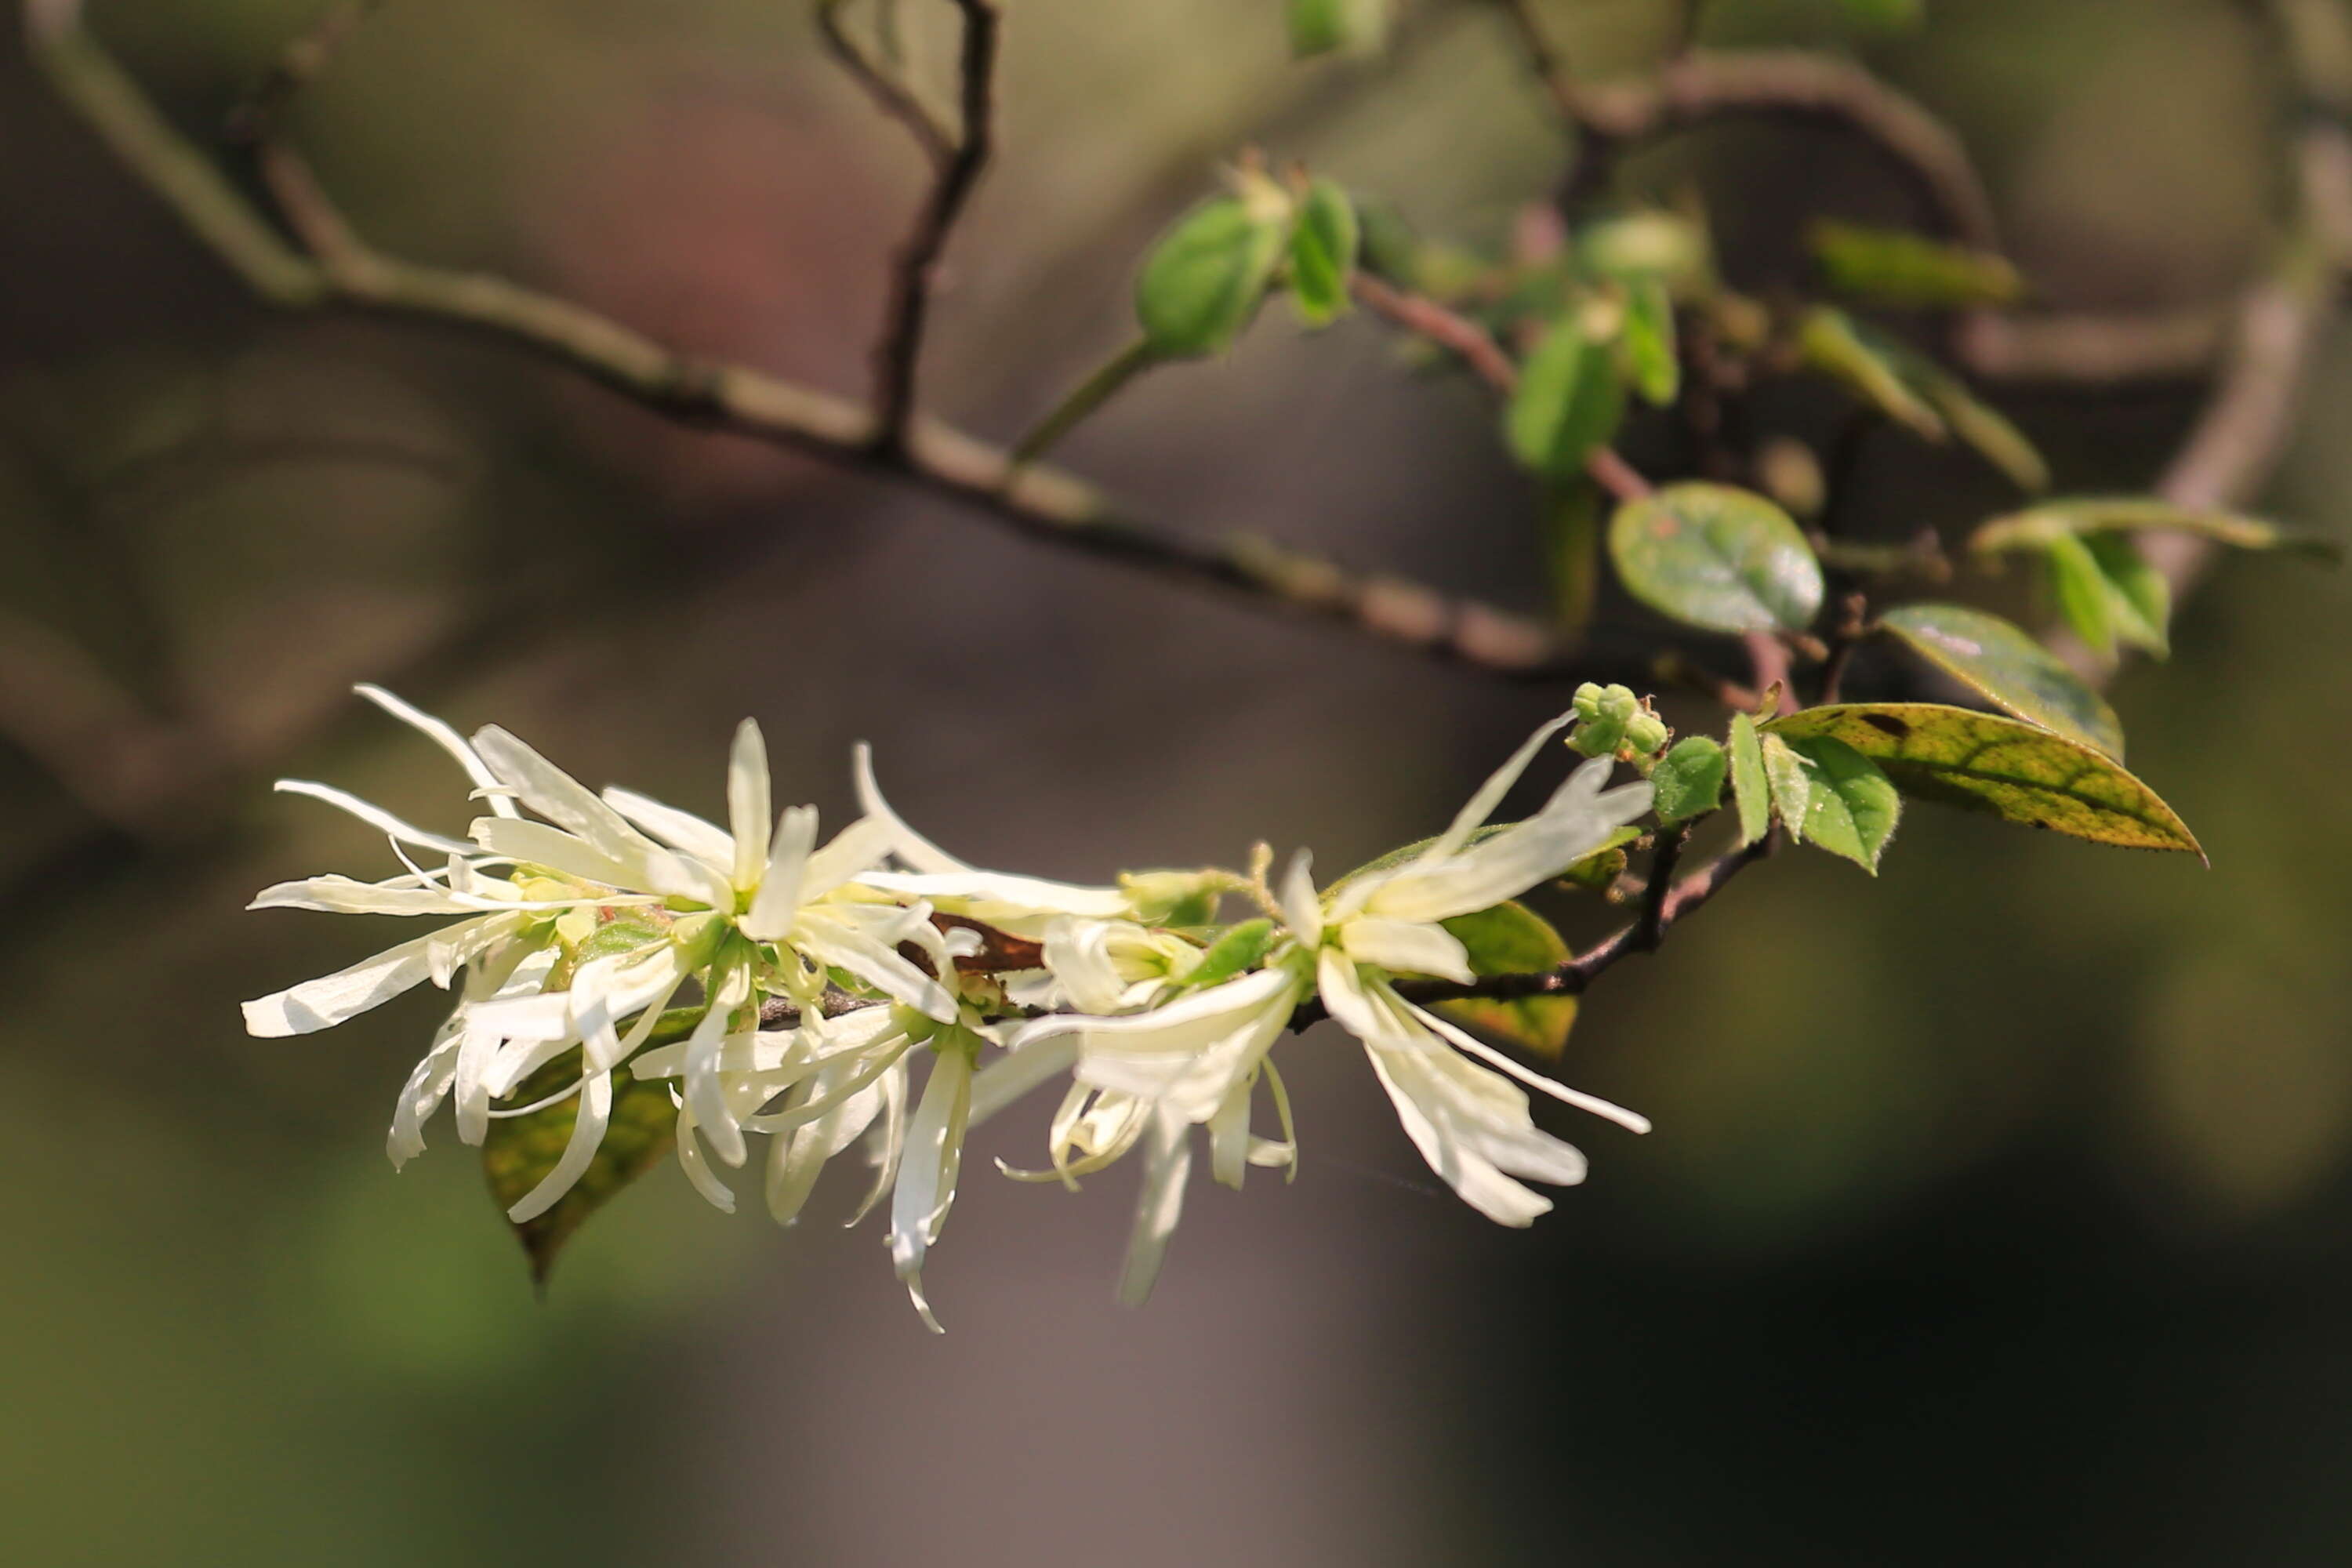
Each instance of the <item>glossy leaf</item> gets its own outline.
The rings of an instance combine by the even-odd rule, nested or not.
[[[1763,759],[1776,809],[1794,842],[1808,843],[1850,859],[1874,875],[1881,854],[1900,816],[1900,795],[1884,773],[1860,752],[1834,738],[1816,735],[1788,738],[1768,731],[1760,739]]]
[[[1665,284],[1655,277],[1634,280],[1628,288],[1622,340],[1631,385],[1644,400],[1658,407],[1671,406],[1679,395],[1681,373],[1673,300]]]
[[[1971,536],[1970,548],[1981,552],[2046,548],[2049,541],[2058,535],[2147,531],[2184,532],[2237,549],[2298,552],[2336,561],[2343,556],[2342,543],[2335,540],[2289,531],[2267,521],[2234,513],[2181,509],[2153,499],[2094,497],[2053,500],[1985,523]]]
[[[2124,749],[2123,729],[2112,708],[2091,688],[2024,630],[2003,618],[1965,606],[1927,604],[1906,605],[1887,613],[1881,623],[1887,634],[2003,710],[2120,757]]]
[[[1809,235],[1810,247],[1829,285],[1836,290],[1893,306],[1958,308],[2016,303],[2022,292],[2022,280],[2014,267],[2004,258],[1956,246],[1909,232],[1825,220],[1813,226]]]
[[[2159,796],[2110,757],[2088,746],[2022,721],[1937,704],[1837,704],[1771,720],[1764,729],[1788,739],[1824,736],[1842,741],[1876,763],[1905,795],[1983,812],[2011,821],[2108,845],[2203,854],[2191,833]]]
[[[1670,486],[1622,507],[1612,521],[1610,541],[1612,561],[1629,593],[1676,620],[1727,633],[1804,628],[1819,612],[1824,585],[1819,563],[1794,521],[1772,502],[1749,491],[1711,483],[1691,482]]]
[[[1354,205],[1344,190],[1329,180],[1314,180],[1299,205],[1298,218],[1290,239],[1290,279],[1293,304],[1300,319],[1312,328],[1328,324],[1351,309],[1350,289],[1360,238]]]
[[[1769,831],[1771,816],[1770,795],[1756,721],[1745,712],[1734,713],[1729,729],[1729,772],[1739,815],[1742,846],[1755,843]]]
[[[1659,763],[1651,778],[1655,791],[1654,810],[1661,822],[1671,825],[1690,820],[1719,808],[1729,766],[1723,746],[1708,737],[1692,736],[1678,742]]]
[[[534,1280],[543,1286],[557,1253],[583,1223],[664,1157],[672,1145],[677,1112],[667,1083],[636,1079],[624,1068],[614,1072],[612,1118],[601,1145],[582,1177],[554,1205],[532,1219],[511,1226],[526,1253]],[[503,1211],[530,1193],[562,1158],[574,1128],[577,1096],[526,1116],[492,1120],[482,1147],[482,1163],[493,1195]],[[526,1104],[558,1090],[579,1075],[581,1059],[576,1049],[539,1069],[516,1092],[516,1104]],[[656,1042],[685,1037],[700,1016],[700,1008],[675,1009],[656,1031]]]
[[[1216,197],[1194,208],[1159,242],[1145,262],[1136,288],[1137,310],[1149,353],[1162,359],[1208,356],[1226,350],[1255,318],[1286,251],[1292,225],[1289,199],[1260,176],[1242,195]]]
[[[1612,438],[1623,414],[1623,387],[1611,352],[1590,337],[1573,311],[1558,321],[1527,360],[1505,416],[1505,433],[1509,448],[1522,464],[1540,474],[1558,479],[1578,474],[1593,450]]]
[[[1515,901],[1443,921],[1444,927],[1465,944],[1473,972],[1481,976],[1540,973],[1566,963],[1574,955],[1551,925],[1523,905]],[[1491,1039],[1515,1046],[1542,1059],[1558,1059],[1577,1016],[1577,997],[1564,995],[1503,1001],[1483,999],[1443,1002],[1434,1009]]]
[[[1386,43],[1391,18],[1391,0],[1289,0],[1287,21],[1293,55],[1302,58],[1333,51],[1360,56],[1377,53]]]

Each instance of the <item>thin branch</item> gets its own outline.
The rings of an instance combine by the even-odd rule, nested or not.
[[[990,157],[993,137],[993,84],[1000,17],[992,0],[953,0],[963,19],[960,65],[962,131],[950,153],[938,163],[936,176],[913,230],[894,260],[885,331],[876,352],[875,444],[879,451],[894,454],[904,446],[916,405],[916,386],[926,321],[940,258]]]
[[[884,114],[900,123],[919,144],[935,170],[944,168],[954,156],[957,134],[925,103],[915,89],[849,33],[844,18],[850,0],[820,0],[814,11],[820,36],[828,51]]]
[[[1644,892],[1642,914],[1633,928],[1632,945],[1639,951],[1654,952],[1662,942],[1666,923],[1666,906],[1673,894],[1675,878],[1691,830],[1687,824],[1661,827],[1649,868],[1649,883]]]
[[[1379,278],[1359,270],[1353,277],[1350,292],[1370,310],[1394,324],[1454,353],[1498,395],[1507,398],[1517,388],[1519,372],[1506,351],[1484,327],[1437,301],[1397,289]],[[1641,499],[1654,492],[1652,484],[1612,448],[1596,448],[1584,464],[1589,477],[1621,501]]]
[[[322,13],[311,27],[287,43],[247,99],[229,114],[225,131],[232,142],[255,144],[274,137],[292,100],[323,73],[341,47],[381,5],[383,0],[338,0]]]
[[[941,424],[914,416],[896,446],[879,441],[877,415],[848,400],[736,364],[689,357],[578,304],[490,276],[418,265],[374,251],[345,225],[313,182],[274,180],[308,242],[326,241],[312,257],[292,248],[214,164],[193,148],[80,25],[79,0],[26,0],[27,30],[36,60],[120,160],[265,301],[291,310],[341,308],[466,329],[532,352],[665,416],[886,473],[971,508],[1023,538],[1106,558],[1170,580],[1224,587],[1265,606],[1330,623],[1486,672],[1522,679],[1636,679],[1646,661],[1581,647],[1530,617],[1387,574],[1363,574],[1250,535],[1199,540],[1160,531],[1119,510],[1101,491],[1072,474],[1043,465],[1017,469],[1002,449]]]

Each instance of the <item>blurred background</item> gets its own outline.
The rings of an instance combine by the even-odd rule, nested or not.
[[[989,1128],[929,1277],[948,1335],[922,1333],[868,1228],[718,1215],[665,1165],[583,1232],[542,1302],[453,1131],[396,1179],[380,1150],[393,1099],[441,1005],[417,994],[326,1036],[247,1040],[234,1005],[383,946],[363,921],[239,909],[260,885],[323,869],[389,874],[380,838],[268,780],[323,776],[445,830],[466,819],[444,758],[348,695],[373,679],[459,723],[509,725],[577,773],[716,812],[729,729],[754,713],[777,752],[778,793],[843,818],[850,742],[871,739],[896,804],[971,859],[1093,880],[1124,866],[1237,861],[1261,835],[1336,868],[1430,831],[1564,691],[1518,688],[1021,542],[907,491],[666,423],[503,351],[415,328],[258,308],[52,101],[11,36],[0,52],[0,1049],[1,1558],[15,1563],[2338,1563],[2352,1558],[2352,968],[2344,580],[2268,559],[2231,563],[2185,606],[2170,666],[2131,668],[2114,688],[2138,771],[2197,828],[2214,863],[2116,852],[1917,808],[1876,884],[1827,856],[1783,855],[1588,1000],[1565,1076],[1654,1117],[1653,1137],[1564,1122],[1595,1173],[1530,1232],[1493,1228],[1428,1178],[1350,1044],[1326,1030],[1284,1047],[1305,1142],[1298,1182],[1197,1188],[1156,1300],[1132,1314],[1109,1300],[1132,1173],[1067,1193],[998,1181],[990,1154],[1034,1163],[1044,1107]],[[297,134],[372,239],[572,294],[669,341],[853,393],[921,165],[815,51],[807,5],[771,0],[396,0],[298,104]],[[1434,5],[1383,62],[1292,65],[1276,0],[1009,0],[1002,153],[952,252],[926,382],[939,413],[1002,440],[1122,340],[1132,258],[1246,142],[1394,199],[1427,234],[1496,247],[1567,155],[1541,96],[1489,6]],[[1924,32],[1874,33],[1830,0],[1719,0],[1707,39],[1855,48],[1969,136],[2044,303],[2111,310],[2225,299],[2274,237],[2288,99],[2257,28],[2231,0],[1931,0]],[[1233,358],[1150,377],[1064,454],[1178,529],[1253,531],[1543,611],[1532,503],[1475,387],[1400,370],[1394,343],[1360,318],[1309,339],[1272,310]],[[1760,288],[1795,276],[1806,216],[1916,217],[1872,158],[1817,132],[1743,126],[1675,145],[1632,171],[1657,190],[1713,189],[1736,276]],[[312,0],[100,0],[92,20],[181,123],[205,139],[315,9]],[[2005,397],[2074,490],[2145,488],[2198,405],[2190,384]],[[2306,528],[2352,533],[2352,354],[2331,338],[2270,510]],[[1884,435],[1864,454],[1857,527],[1967,526],[2004,498],[1967,459]],[[1667,35],[1649,0],[1554,0],[1546,16],[1591,69],[1639,67]]]

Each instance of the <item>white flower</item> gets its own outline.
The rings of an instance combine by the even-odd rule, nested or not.
[[[1468,1203],[1499,1223],[1523,1226],[1552,1205],[1514,1177],[1572,1185],[1584,1178],[1582,1153],[1534,1125],[1526,1095],[1502,1075],[1641,1132],[1650,1125],[1639,1116],[1533,1073],[1432,1012],[1403,999],[1391,982],[1399,973],[1471,982],[1475,978],[1462,943],[1438,922],[1493,907],[1560,874],[1606,844],[1611,834],[1649,810],[1653,791],[1647,781],[1605,789],[1612,763],[1597,758],[1578,768],[1535,816],[1479,839],[1476,833],[1545,742],[1574,717],[1570,713],[1541,728],[1482,786],[1443,835],[1403,864],[1352,878],[1328,900],[1317,898],[1305,853],[1293,859],[1279,900],[1294,941],[1314,953],[1316,984],[1329,1015],[1361,1041],[1410,1137],[1430,1165]]]

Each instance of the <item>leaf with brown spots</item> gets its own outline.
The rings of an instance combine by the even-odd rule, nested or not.
[[[1813,709],[1772,721],[1763,728],[1789,739],[1820,736],[1841,741],[1874,762],[1906,795],[1969,809],[2098,843],[2204,855],[2194,836],[2158,795],[2108,755],[2057,733],[2014,719],[1937,704],[1843,704]]]

